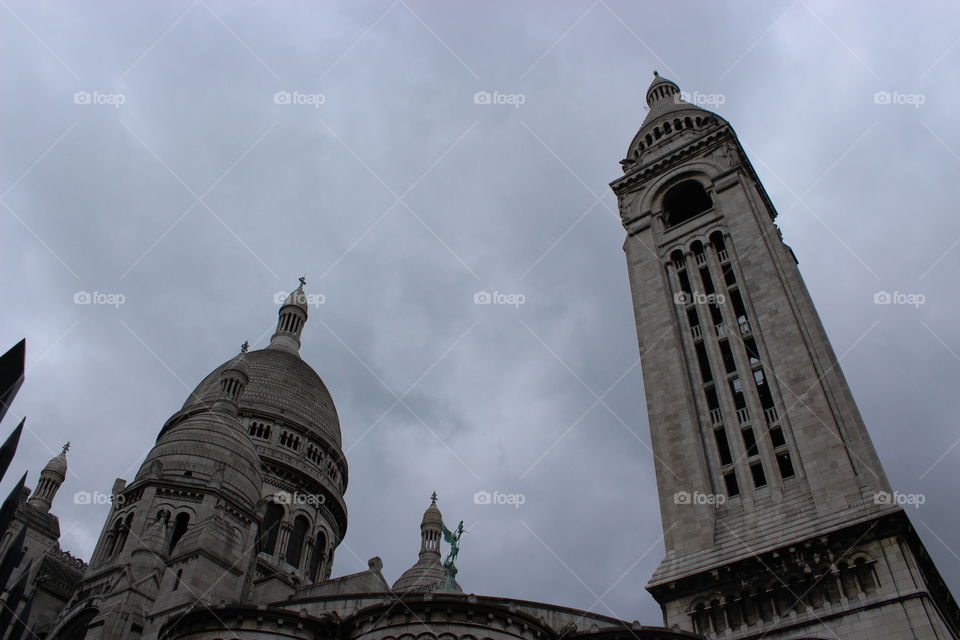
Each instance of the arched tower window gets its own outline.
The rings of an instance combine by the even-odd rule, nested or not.
[[[663,207],[665,224],[669,228],[676,226],[710,209],[713,205],[709,195],[701,184],[694,180],[686,180],[672,187],[665,195],[663,199]]]
[[[115,525],[115,536],[113,549],[111,555],[119,554],[123,550],[131,526],[134,514],[130,513],[126,518],[125,522],[118,519]]]
[[[283,517],[283,508],[277,504],[272,502],[267,505],[260,536],[258,542],[259,551],[271,554],[275,552],[278,536],[280,523]]]
[[[318,532],[315,540],[313,558],[312,556],[309,575],[311,582],[317,582],[322,576],[321,570],[324,564],[326,553],[327,542],[325,532]]]
[[[184,534],[186,533],[190,518],[189,514],[185,512],[180,512],[176,517],[174,521],[174,526],[170,541],[168,553],[172,553],[177,544]]]
[[[108,558],[113,556],[116,551],[118,551],[118,541],[120,540],[122,527],[122,519],[118,518],[115,522],[110,532],[107,537],[106,557]]]
[[[286,554],[286,562],[295,568],[299,568],[301,563],[306,536],[309,526],[309,522],[303,515],[295,517],[294,525],[289,538]]]

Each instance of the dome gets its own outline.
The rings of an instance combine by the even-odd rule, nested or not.
[[[439,591],[446,581],[447,574],[441,562],[439,554],[423,554],[414,565],[404,572],[401,576],[392,586],[392,591],[401,593],[412,592],[432,592]]]
[[[206,486],[218,486],[238,499],[239,503],[254,511],[261,496],[262,479],[259,459],[252,441],[240,428],[236,417],[213,409],[189,417],[174,426],[163,434],[145,459],[136,480],[153,476],[165,477],[192,478]]]
[[[273,414],[305,426],[336,446],[341,446],[341,435],[338,417],[332,398],[324,383],[314,370],[296,354],[285,350],[268,348],[249,352],[244,355],[249,380],[238,402],[241,415],[250,412]],[[231,360],[215,369],[201,382],[183,405],[183,411],[198,410],[209,406],[218,398],[220,374],[235,363]]]
[[[60,476],[61,480],[66,479],[67,467],[67,462],[65,452],[64,452],[50,460],[41,472],[41,475],[50,473]]]
[[[281,306],[281,308],[285,306],[295,306],[301,309],[305,312],[307,311],[307,298],[303,288],[304,283],[302,280],[300,287],[289,294],[286,298]]]
[[[442,527],[443,523],[442,515],[435,502],[432,502],[430,506],[425,510],[422,521],[421,527],[433,525],[433,526]]]
[[[646,99],[649,109],[638,131],[630,145],[625,159],[621,161],[624,171],[635,165],[647,152],[654,150],[655,154],[671,153],[689,141],[688,132],[693,131],[698,133],[719,124],[725,124],[725,120],[716,114],[688,101],[688,95],[681,92],[677,84],[654,72],[654,79],[647,90]]]

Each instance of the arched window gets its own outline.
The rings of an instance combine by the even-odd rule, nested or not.
[[[258,544],[259,551],[271,554],[275,552],[278,536],[280,523],[283,517],[283,508],[278,504],[271,502],[267,506],[259,539]]]
[[[709,616],[703,603],[699,603],[694,610],[693,617],[694,625],[696,632],[702,635],[705,635],[711,632]]]
[[[326,558],[326,550],[327,544],[326,537],[323,531],[317,533],[315,541],[313,555],[310,567],[309,576],[311,582],[317,582],[322,576],[321,572]]]
[[[289,538],[286,554],[286,562],[295,568],[299,568],[301,563],[306,536],[309,526],[309,522],[303,515],[295,517],[294,525]]]
[[[185,512],[181,512],[175,517],[174,526],[170,541],[168,553],[172,553],[175,547],[184,534],[186,533],[190,518],[189,514]]]
[[[713,205],[709,195],[701,184],[694,180],[686,180],[672,187],[665,195],[663,199],[663,207],[665,223],[668,228],[678,225],[710,209]]]
[[[113,550],[113,554],[119,554],[123,550],[130,529],[132,524],[134,514],[131,512],[123,523],[119,518],[115,526],[115,545]]]
[[[117,543],[121,536],[122,524],[122,519],[118,518],[114,524],[111,531],[107,534],[106,551],[106,557],[108,558],[113,556],[115,551],[117,551]]]
[[[874,572],[873,563],[867,561],[864,557],[860,557],[855,560],[854,565],[857,574],[857,578],[862,591],[867,594],[873,593],[876,589],[877,585]]]

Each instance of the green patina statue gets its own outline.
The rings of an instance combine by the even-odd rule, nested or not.
[[[447,557],[443,562],[443,566],[448,569],[453,569],[453,573],[456,573],[454,564],[459,551],[459,542],[460,538],[464,532],[463,521],[460,522],[455,532],[451,532],[445,525],[442,525],[443,534],[445,540],[451,547]]]

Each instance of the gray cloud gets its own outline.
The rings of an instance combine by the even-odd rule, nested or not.
[[[5,57],[0,152],[0,250],[5,259],[0,345],[28,337],[30,372],[15,407],[30,426],[10,478],[29,468],[33,477],[64,440],[73,440],[70,476],[55,505],[69,551],[89,556],[107,508],[72,504],[75,490],[108,491],[116,475],[132,476],[163,423],[207,372],[234,353],[245,338],[263,347],[275,320],[274,292],[291,289],[302,272],[326,303],[311,310],[302,353],[330,386],[340,413],[350,465],[350,530],[335,563],[339,575],[364,568],[367,557],[381,555],[391,580],[416,560],[419,518],[433,489],[448,521],[466,521],[459,580],[467,591],[554,602],[656,624],[660,611],[642,588],[662,554],[654,476],[619,220],[607,186],[644,115],[643,95],[654,68],[690,91],[723,95],[718,111],[733,124],[769,191],[889,474],[900,491],[926,493],[926,505],[910,515],[951,586],[960,585],[960,562],[952,545],[959,524],[953,505],[958,455],[954,389],[960,367],[955,276],[960,265],[960,223],[951,191],[960,163],[956,117],[957,8],[951,4],[841,6],[823,2],[639,4],[605,0],[595,3],[494,3],[447,5],[419,2],[262,6],[206,1],[133,6],[8,3],[0,32]],[[928,301],[918,309],[872,304],[877,290],[924,293]],[[482,490],[525,494],[522,507],[475,505],[472,496]],[[482,290],[524,294],[521,307],[473,305],[473,294]],[[124,294],[121,307],[72,304],[80,290]],[[923,94],[923,106],[874,104],[876,91]],[[523,95],[521,106],[474,104],[477,91]],[[123,94],[122,106],[73,103],[80,91]],[[273,103],[278,91],[323,95],[323,105]]]

